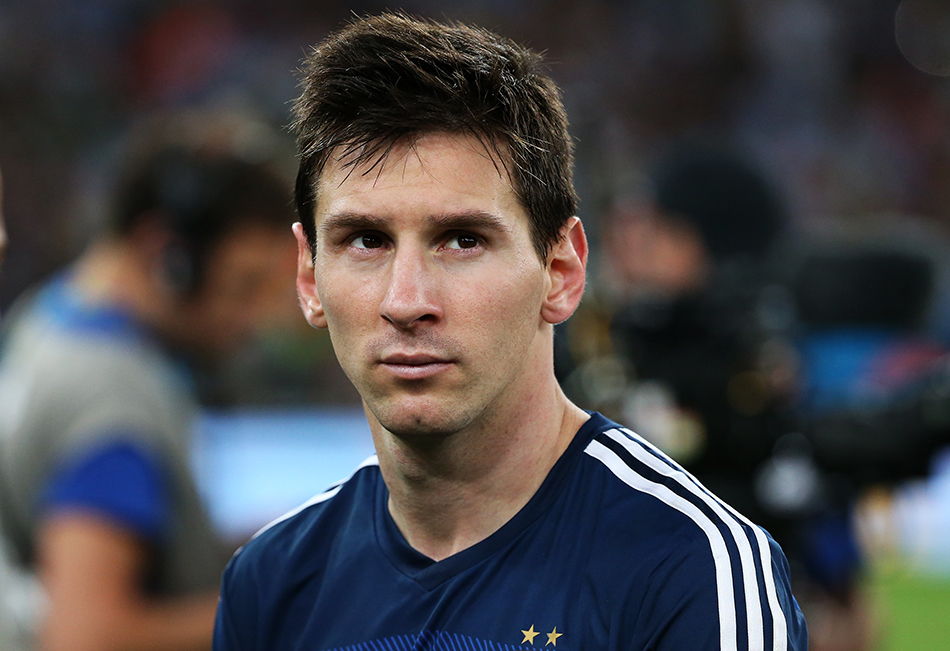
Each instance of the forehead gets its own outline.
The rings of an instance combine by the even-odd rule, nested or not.
[[[354,163],[352,159],[335,155],[330,157],[318,181],[316,215],[317,224],[328,215],[350,212],[368,213],[382,218],[409,210],[420,210],[435,214],[477,210],[493,214],[522,218],[527,224],[527,217],[516,195],[503,159],[504,152],[493,150],[476,137],[441,133],[425,134],[410,142],[399,142],[381,157],[373,156],[367,161]]]

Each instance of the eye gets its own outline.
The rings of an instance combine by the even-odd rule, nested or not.
[[[469,249],[477,247],[480,243],[479,237],[466,233],[460,233],[454,235],[447,240],[446,248],[453,249]]]
[[[384,244],[384,240],[381,234],[375,233],[364,233],[355,236],[352,240],[352,244],[355,248],[368,249],[374,249],[381,248]]]

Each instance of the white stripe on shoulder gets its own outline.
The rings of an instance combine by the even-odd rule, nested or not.
[[[316,495],[297,507],[277,518],[263,527],[252,536],[252,540],[276,525],[295,516],[313,505],[324,502],[332,498],[339,492],[343,485],[359,471],[363,468],[371,466],[378,466],[378,456],[374,454],[369,457],[359,464],[347,478],[333,485],[326,490]]]
[[[749,646],[749,651],[764,651],[763,626],[762,614],[754,559],[748,538],[736,519],[727,514],[718,500],[714,498],[707,492],[698,488],[683,471],[670,465],[657,457],[632,438],[638,436],[628,430],[624,432],[614,429],[604,432],[607,436],[620,444],[635,458],[659,474],[672,479],[698,497],[728,526],[738,548],[745,596]]]
[[[772,651],[787,651],[787,625],[784,612],[779,604],[772,570],[771,549],[765,533],[730,505],[709,492],[693,475],[677,464],[647,440],[628,429],[622,428],[604,432],[610,437],[624,446],[629,452],[656,472],[672,478],[699,497],[714,510],[717,515],[725,521],[735,538],[740,552],[745,588],[749,628],[749,651],[764,649],[762,621],[762,608],[760,604],[754,560],[748,539],[736,520],[748,526],[755,537],[761,561],[766,598],[773,623]],[[734,517],[727,517],[723,509]],[[666,459],[667,463],[660,459],[656,455]]]
[[[587,454],[601,461],[622,481],[633,488],[656,498],[692,519],[706,535],[711,547],[717,581],[717,594],[719,609],[720,631],[720,647],[722,651],[737,651],[737,622],[730,556],[723,537],[718,527],[694,504],[675,493],[666,486],[650,481],[635,471],[611,449],[595,439],[584,449]]]

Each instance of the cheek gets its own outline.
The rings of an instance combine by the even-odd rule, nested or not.
[[[472,325],[473,330],[487,336],[514,344],[519,338],[519,333],[524,337],[531,337],[537,330],[541,321],[541,304],[544,287],[543,280],[535,272],[501,280],[497,279],[479,284],[464,294],[460,292],[454,294],[456,303],[454,313],[464,313]]]
[[[375,325],[380,318],[378,308],[380,301],[370,283],[356,283],[338,282],[332,279],[321,281],[318,276],[317,291],[331,337],[337,341],[354,338]],[[341,350],[342,355],[346,352]]]

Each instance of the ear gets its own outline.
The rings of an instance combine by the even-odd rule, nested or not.
[[[315,279],[315,272],[311,250],[301,223],[297,222],[293,226],[293,231],[297,241],[298,249],[297,272],[296,285],[301,308],[306,319],[314,328],[327,328],[327,321],[317,291]]]
[[[558,324],[568,319],[580,303],[586,282],[586,268],[588,252],[587,240],[580,219],[575,216],[570,219],[562,229],[558,240],[549,254],[546,263],[549,285],[547,293],[542,304],[541,317],[550,324]]]

